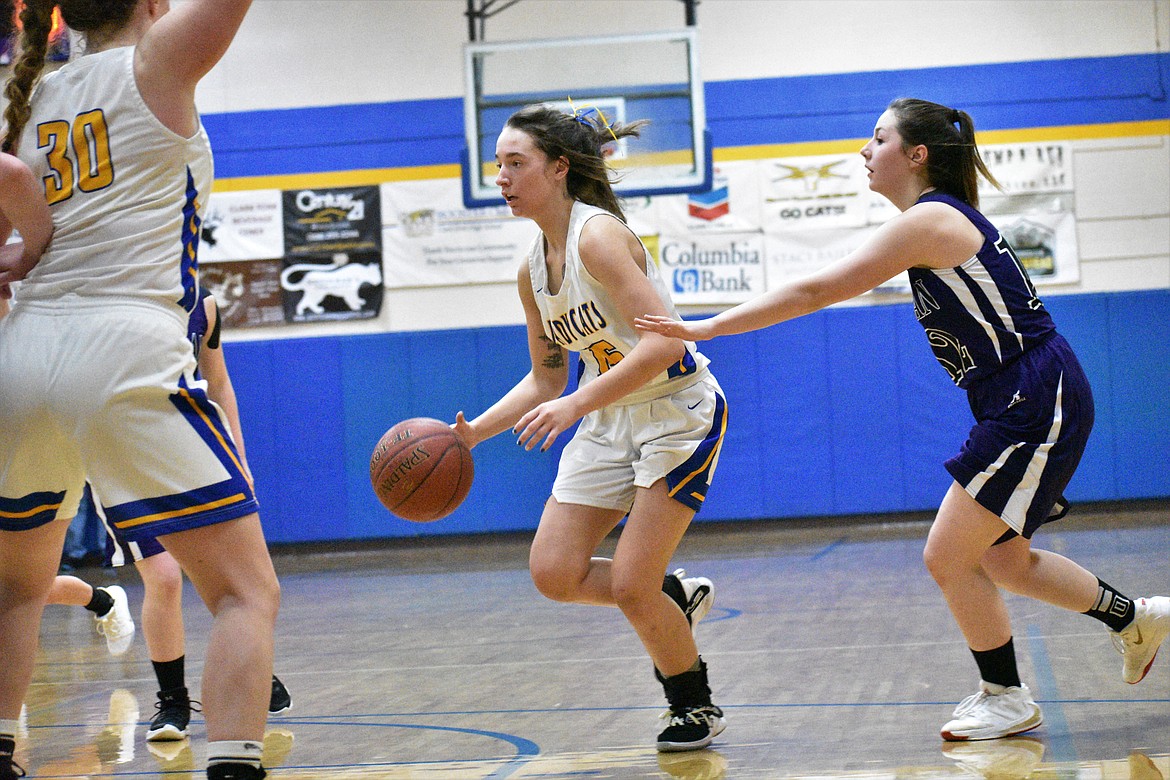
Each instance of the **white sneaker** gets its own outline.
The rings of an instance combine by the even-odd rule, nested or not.
[[[120,656],[128,650],[134,637],[135,627],[129,608],[127,595],[122,587],[115,585],[95,589],[104,591],[112,597],[114,603],[112,608],[103,616],[95,616],[96,626],[98,633],[105,636],[110,654],[114,656]]]
[[[981,690],[965,699],[956,707],[951,720],[941,728],[941,737],[948,741],[997,739],[1022,733],[1038,727],[1043,722],[1041,710],[1035,703],[1027,686],[1006,687],[981,681]]]
[[[1170,596],[1135,599],[1135,618],[1122,632],[1110,632],[1115,647],[1123,656],[1123,678],[1126,683],[1136,684],[1144,678],[1152,665],[1161,644],[1170,632]]]
[[[708,614],[714,603],[713,583],[710,579],[702,577],[686,577],[685,569],[679,568],[672,573],[679,581],[683,589],[686,605],[683,610],[693,633],[699,622]]]

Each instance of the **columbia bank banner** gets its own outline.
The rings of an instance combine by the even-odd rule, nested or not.
[[[660,269],[675,302],[691,304],[724,303],[736,303],[748,300],[765,291],[764,236],[759,233],[706,233],[657,237],[657,257]]]

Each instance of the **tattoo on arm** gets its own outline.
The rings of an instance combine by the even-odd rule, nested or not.
[[[542,363],[543,367],[551,369],[558,369],[564,367],[564,352],[561,347],[544,335],[540,338],[545,342],[548,351]]]

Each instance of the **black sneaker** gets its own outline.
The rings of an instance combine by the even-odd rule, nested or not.
[[[197,709],[197,703],[190,700],[186,686],[158,692],[158,701],[155,705],[157,713],[151,722],[146,735],[146,741],[167,741],[180,740],[186,737],[191,712]]]
[[[0,756],[0,780],[15,780],[26,777],[25,771],[9,756]]]
[[[722,709],[713,705],[704,705],[695,707],[671,708],[660,717],[668,719],[668,725],[657,737],[657,750],[661,752],[669,752],[699,750],[708,746],[725,728]]]
[[[669,677],[663,677],[656,668],[656,674],[663,685],[669,708],[661,717],[668,720],[668,725],[658,736],[657,749],[661,752],[700,750],[706,747],[725,729],[726,723],[720,708],[712,704],[706,664],[700,658],[696,669]]]
[[[273,674],[272,681],[272,687],[268,712],[274,715],[284,713],[291,709],[292,703],[291,696],[281,681]]]
[[[13,757],[15,750],[15,740],[13,736],[6,735],[0,738],[0,780],[15,780],[26,776],[25,771],[19,765],[14,762]]]
[[[708,614],[714,603],[714,588],[710,579],[703,577],[687,577],[684,569],[678,568],[671,574],[665,575],[662,590],[675,601],[683,612],[694,633],[698,623]]]
[[[222,763],[207,767],[207,780],[262,780],[267,776],[263,768],[246,764]]]

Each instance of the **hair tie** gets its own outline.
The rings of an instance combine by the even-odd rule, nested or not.
[[[568,102],[573,112],[571,118],[580,124],[596,131],[596,125],[591,121],[587,117],[590,112],[595,112],[600,119],[603,125],[616,142],[619,140],[605,116],[603,112],[595,106],[586,104],[579,108],[574,105],[571,97],[568,97]]]
[[[956,109],[950,109],[949,114],[949,123],[957,125],[961,125],[961,116],[960,112]]]

